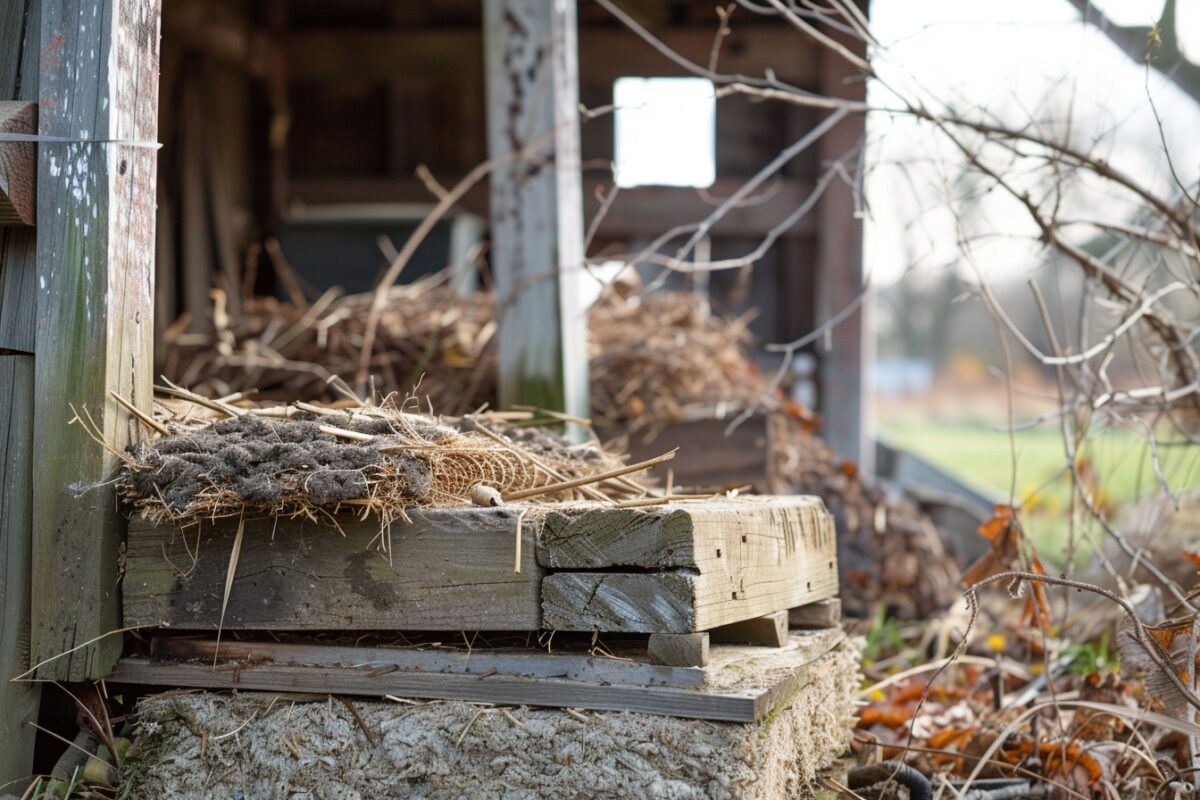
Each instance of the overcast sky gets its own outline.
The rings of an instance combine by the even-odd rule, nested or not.
[[[1200,107],[1159,74],[1133,62],[1093,26],[1082,23],[1078,12],[1065,0],[872,0],[871,15],[875,35],[887,46],[887,58],[874,60],[877,70],[889,85],[939,98],[957,99],[958,109],[985,109],[1012,122],[1047,113],[1070,118],[1074,136],[1104,153],[1111,161],[1155,185],[1170,189],[1170,177],[1146,91],[1154,97],[1176,165],[1188,181],[1200,174]],[[925,267],[953,261],[955,242],[953,219],[938,207],[936,186],[955,171],[954,153],[947,147],[936,146],[927,128],[910,120],[875,114],[869,118],[869,163],[876,164],[868,182],[867,265],[877,285],[896,280],[914,260]],[[1029,222],[1008,203],[989,200],[985,215],[998,236],[984,238],[975,252],[978,264],[990,275],[1016,275],[1038,265],[1037,246],[1004,233],[1029,233]],[[1153,20],[1162,0],[1106,0],[1109,13],[1127,22]],[[1183,36],[1200,43],[1200,0],[1178,0],[1185,11]],[[873,85],[870,98],[877,103],[889,103],[888,93]],[[920,235],[904,235],[915,224]],[[893,165],[904,163],[907,176]]]

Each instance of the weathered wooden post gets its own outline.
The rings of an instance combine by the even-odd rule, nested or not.
[[[578,283],[585,279],[579,134],[577,46],[575,0],[484,0],[489,155],[494,159],[523,154],[502,164],[491,175],[491,263],[496,287],[499,319],[499,398],[502,405],[522,402],[588,416],[586,318]]]
[[[152,368],[156,154],[160,12],[160,0],[41,0],[39,63],[39,133],[77,141],[39,144],[37,215],[37,311],[33,438],[32,637],[34,663],[62,655],[37,670],[40,677],[72,681],[103,676],[113,667],[121,648],[121,635],[105,635],[119,628],[118,554],[124,527],[109,479],[118,460],[92,437],[102,437],[109,447],[120,450],[139,432],[109,394],[114,391],[147,410],[152,402]],[[77,413],[96,425],[90,433],[76,418]]]
[[[34,391],[36,284],[35,264],[36,250],[35,228],[25,225],[28,207],[8,217],[0,231],[0,784],[7,785],[30,776],[36,731],[29,723],[37,720],[41,685],[34,683],[13,683],[8,679],[30,668],[30,559],[32,492],[32,447]],[[22,0],[6,3],[0,13],[0,100],[36,102],[38,95],[37,53],[39,36],[37,0]],[[8,142],[0,144],[4,191],[11,201],[14,187],[32,185],[35,173],[28,152],[36,152],[36,144]],[[36,110],[25,105],[15,114],[6,116],[5,132],[36,132]],[[0,103],[16,112],[18,104]],[[17,211],[23,204],[19,201],[10,205]]]
[[[874,452],[867,435],[866,424],[867,412],[865,374],[871,351],[871,339],[866,328],[870,304],[861,300],[860,295],[865,289],[863,279],[862,221],[855,214],[854,190],[843,181],[835,180],[829,186],[819,204],[818,213],[817,280],[817,321],[822,322],[831,319],[853,304],[858,306],[830,332],[830,350],[820,350],[820,397],[823,422],[822,433],[842,458],[852,460],[868,473],[873,472]],[[858,101],[865,100],[866,82],[854,66],[829,48],[820,48],[820,90],[822,94]],[[819,154],[822,165],[844,158],[861,145],[861,126],[846,118],[820,139]],[[842,42],[852,49],[862,50],[849,36]]]

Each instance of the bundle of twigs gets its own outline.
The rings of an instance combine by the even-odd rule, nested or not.
[[[362,348],[372,294],[343,295],[340,289],[330,289],[310,305],[268,297],[244,298],[239,316],[226,315],[220,292],[216,292],[211,333],[187,332],[192,320],[185,315],[168,328],[163,341],[160,370],[168,379],[214,397],[255,390],[259,398],[312,401],[339,399],[330,382],[331,377],[354,380]],[[394,286],[386,291],[386,302],[370,360],[370,371],[377,393],[408,395],[419,382],[421,398],[445,414],[465,413],[495,399],[495,361],[490,344],[495,328],[492,297],[481,293],[466,299],[457,295],[439,274],[413,283]]]
[[[647,490],[624,475],[654,464],[623,466],[621,460],[594,443],[572,445],[544,427],[517,427],[516,422],[534,422],[532,413],[479,413],[456,418],[417,413],[389,400],[377,405],[357,404],[347,409],[332,409],[301,402],[285,406],[255,407],[212,399],[170,386],[171,392],[188,397],[188,403],[159,403],[154,417],[140,416],[158,434],[120,454],[125,464],[117,483],[121,493],[138,512],[151,519],[180,522],[246,514],[332,518],[341,510],[376,515],[385,523],[404,515],[406,509],[425,506],[491,505],[531,497],[565,500],[577,497],[612,500],[644,496]]]
[[[693,410],[720,405],[735,411],[761,399],[766,390],[754,362],[745,353],[750,341],[746,319],[707,314],[688,293],[656,292],[640,298],[606,294],[591,311],[589,323],[593,418],[601,429],[637,432],[686,418]],[[161,370],[169,379],[214,396],[257,389],[258,397],[311,401],[335,399],[328,379],[336,376],[352,381],[357,371],[372,294],[342,296],[332,289],[308,307],[264,297],[244,299],[240,317],[227,316],[219,297],[213,315],[214,334],[185,333],[190,320],[182,318],[166,332]],[[496,400],[494,298],[485,292],[462,298],[449,288],[440,274],[389,289],[369,365],[376,393],[413,393],[444,413],[459,414]]]
[[[700,308],[691,294],[680,292],[653,292],[637,299],[606,295],[592,311],[589,327],[589,358],[592,416],[598,427],[605,430],[625,429],[634,434],[695,416],[719,406],[727,412],[736,412],[761,402],[772,404],[774,400],[748,351],[752,341],[747,318],[711,314]]]

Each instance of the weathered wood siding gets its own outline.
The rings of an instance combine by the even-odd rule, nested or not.
[[[36,731],[29,723],[37,719],[41,693],[39,684],[26,682],[13,683],[9,679],[30,669],[30,560],[32,500],[32,451],[34,384],[35,270],[36,248],[35,231],[31,228],[0,228],[0,785],[27,778],[31,772]],[[39,11],[37,0],[11,1],[0,5],[0,99],[34,101],[38,94],[37,52]]]

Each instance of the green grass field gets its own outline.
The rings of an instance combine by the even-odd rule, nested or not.
[[[1061,473],[1068,463],[1059,429],[1048,427],[1018,432],[1015,437],[1015,482],[1013,450],[1007,432],[980,424],[950,423],[909,419],[882,420],[879,434],[892,445],[920,455],[966,483],[1006,500],[1015,489],[1015,504],[1028,507],[1022,518],[1027,532],[1046,558],[1061,565],[1068,535],[1071,488],[1069,477]],[[1112,429],[1088,437],[1080,451],[1095,476],[1096,499],[1108,508],[1154,495],[1162,491],[1153,471],[1151,451],[1145,436],[1132,430]],[[1159,444],[1159,457],[1162,474],[1174,492],[1200,488],[1200,446]]]

